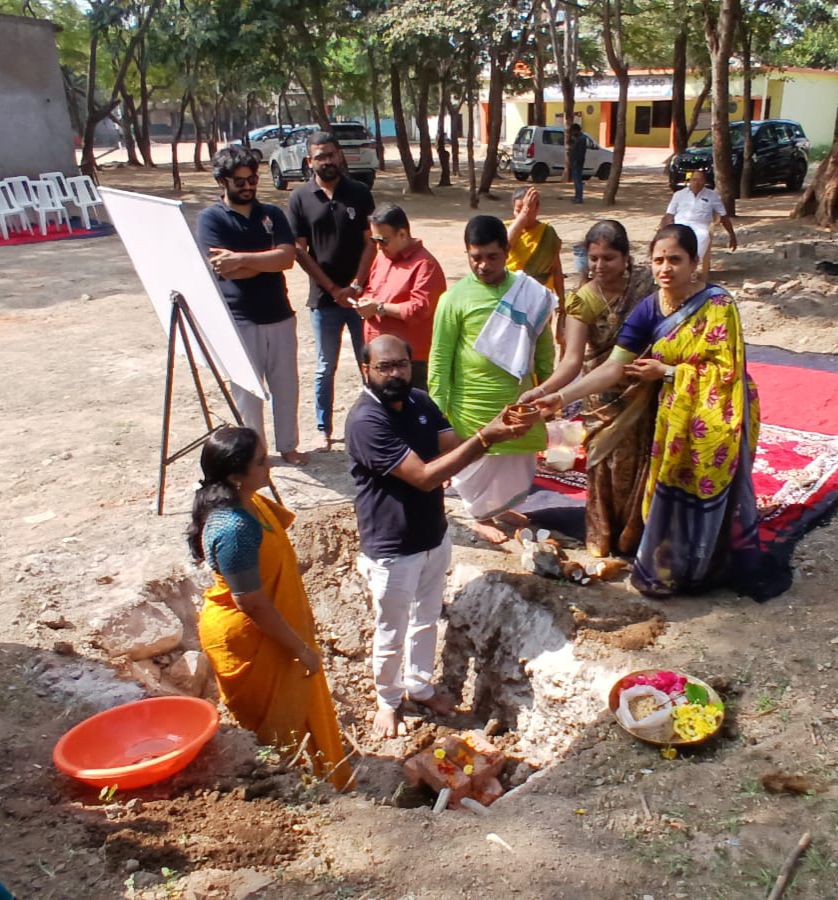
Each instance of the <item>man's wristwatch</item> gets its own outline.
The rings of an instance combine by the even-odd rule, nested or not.
[[[384,308],[384,303],[380,302],[376,304],[376,313],[379,318],[384,317],[385,313]]]
[[[665,372],[663,378],[663,382],[667,384],[674,384],[675,375],[676,367],[672,365],[665,366]]]

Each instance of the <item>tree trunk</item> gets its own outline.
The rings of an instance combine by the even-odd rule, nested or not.
[[[189,104],[190,112],[195,130],[195,139],[193,155],[193,163],[195,171],[205,171],[202,161],[201,151],[203,140],[204,131],[202,118],[199,112],[199,106],[192,94],[190,92]]]
[[[140,77],[140,102],[138,119],[139,129],[137,136],[137,144],[146,167],[154,167],[151,148],[150,125],[150,93],[147,74],[148,65],[146,57],[144,39],[137,44],[135,56],[135,63]]]
[[[575,4],[568,4],[555,0],[547,0],[544,7],[548,16],[548,24],[555,63],[564,103],[565,151],[565,160],[569,160],[570,128],[573,123],[575,114],[575,85],[578,72],[578,9]],[[564,15],[565,34],[563,48],[559,44],[556,18],[561,10]],[[570,166],[566,164],[563,171],[563,181],[570,182]]]
[[[474,148],[474,83],[475,79],[474,70],[475,64],[474,51],[470,41],[467,47],[466,86],[466,95],[468,130],[466,142],[468,176],[469,180],[469,205],[471,209],[478,209],[479,197],[477,187]]]
[[[743,127],[744,135],[742,165],[739,187],[739,195],[743,198],[750,198],[752,194],[753,148],[751,101],[752,93],[752,61],[751,57],[752,37],[751,30],[743,15],[740,25],[742,57],[743,99]]]
[[[545,57],[543,43],[540,33],[536,28],[535,39],[534,68],[533,82],[534,98],[534,112],[532,124],[536,126],[546,126],[546,109],[544,96],[546,79],[545,74]]]
[[[740,10],[738,0],[721,0],[717,18],[711,0],[703,0],[705,15],[704,28],[711,57],[712,79],[712,133],[715,186],[730,216],[734,216],[736,187],[733,169],[729,111],[729,63]]]
[[[416,165],[412,153],[404,113],[402,97],[400,66],[393,61],[390,67],[391,102],[393,113],[396,135],[396,143],[409,186],[415,173]]]
[[[318,49],[313,46],[308,29],[308,23],[303,16],[294,19],[294,30],[304,51],[307,67],[310,77],[311,89],[310,93],[303,88],[312,105],[312,112],[321,129],[328,131],[330,126],[328,110],[326,106],[323,79],[323,71]]]
[[[678,31],[675,38],[673,58],[672,102],[672,118],[673,152],[677,154],[681,153],[686,149],[688,141],[688,130],[686,116],[686,94],[688,22],[686,7],[684,0],[676,0],[674,6],[675,20],[678,24]]]
[[[451,186],[450,167],[450,154],[446,146],[445,116],[450,100],[447,73],[443,73],[440,81],[439,92],[439,106],[436,141],[436,146],[440,169],[440,175],[437,186]]]
[[[834,226],[838,220],[838,112],[837,110],[835,122],[832,146],[829,154],[820,164],[814,178],[798,202],[791,214],[792,218],[800,218],[805,216],[814,215],[815,223],[820,226],[827,227]]]
[[[494,49],[491,52],[489,82],[488,109],[488,121],[487,125],[488,135],[486,154],[479,187],[479,193],[488,195],[497,172],[497,151],[499,146],[503,112],[503,98],[504,76],[498,50]]]
[[[119,117],[112,113],[109,117],[118,127],[122,135],[125,146],[127,157],[127,165],[134,167],[141,167],[142,164],[136,153],[136,145],[130,124],[128,120],[125,116]]]
[[[173,136],[171,148],[172,160],[172,168],[173,190],[178,193],[182,192],[182,181],[180,176],[178,156],[178,145],[182,137],[185,116],[185,112],[191,98],[188,90],[183,96],[180,104],[176,130]]]
[[[603,202],[606,207],[615,205],[621,177],[626,147],[626,118],[628,99],[629,81],[628,66],[623,56],[622,11],[622,0],[605,0],[603,7],[603,35],[607,58],[618,81],[618,98],[616,132],[614,136],[613,158],[610,172],[603,195]],[[569,170],[569,163],[565,168]]]
[[[707,98],[710,93],[712,82],[711,76],[709,74],[705,76],[702,88],[697,97],[694,105],[688,125],[686,143],[688,144],[696,128]]]
[[[459,156],[460,145],[459,120],[463,102],[462,96],[459,103],[455,106],[452,99],[449,96],[449,102],[448,109],[451,132],[450,138],[451,142],[451,162],[452,172],[456,177],[460,177],[461,173],[460,168],[460,154]]]
[[[429,100],[431,84],[433,79],[433,68],[426,63],[422,68],[420,76],[418,101],[416,107],[416,117],[419,134],[420,152],[418,165],[414,184],[411,189],[413,193],[432,193],[430,186],[430,174],[433,164],[433,147],[428,120]]]
[[[385,171],[385,157],[383,141],[381,131],[381,123],[379,103],[379,87],[378,82],[379,76],[379,72],[377,68],[374,51],[372,46],[368,46],[367,51],[370,70],[370,75],[371,103],[373,112],[374,126],[374,137],[378,158],[378,167],[380,171]]]

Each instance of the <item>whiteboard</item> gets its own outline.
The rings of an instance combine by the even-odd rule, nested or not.
[[[265,400],[268,396],[244,345],[219,287],[188,226],[179,201],[102,187],[100,191],[109,216],[121,239],[167,335],[171,319],[171,294],[174,290],[183,296],[207,346],[222,374],[243,388]],[[207,365],[198,346],[192,346],[196,361]],[[184,355],[183,343],[178,335],[177,350]]]

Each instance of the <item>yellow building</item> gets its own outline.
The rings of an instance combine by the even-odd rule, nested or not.
[[[752,79],[752,119],[785,118],[799,122],[813,145],[831,144],[838,98],[838,72],[818,69],[788,68],[768,70]],[[631,147],[673,147],[672,110],[672,69],[637,69],[630,72],[627,118],[627,145]],[[617,78],[612,75],[595,76],[582,74],[576,90],[576,119],[585,131],[605,147],[613,146],[616,121],[618,90]],[[534,97],[530,95],[509,96],[505,102],[504,140],[511,144],[521,127],[533,124],[535,116]],[[563,124],[564,105],[559,87],[553,86],[545,91],[546,125]],[[730,118],[735,121],[743,118],[742,78],[731,72]],[[686,113],[688,122],[702,87],[700,75],[689,74],[686,85]],[[691,140],[699,139],[710,128],[710,101],[708,97]],[[486,117],[486,103],[481,110],[484,124]]]

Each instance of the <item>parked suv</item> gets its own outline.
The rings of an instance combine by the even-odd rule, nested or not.
[[[525,181],[531,177],[534,182],[542,183],[551,175],[562,174],[565,166],[565,132],[563,127],[526,126],[520,129],[513,144],[512,155],[512,170],[516,180]],[[588,179],[594,175],[601,180],[606,180],[610,173],[613,156],[612,152],[601,147],[588,135],[583,133],[587,146],[584,169],[584,178]]]
[[[374,183],[379,160],[375,144],[369,133],[361,123],[353,122],[331,123],[330,129],[337,137],[344,156],[348,173],[353,178],[363,182],[371,188]],[[292,130],[271,155],[269,165],[274,184],[279,191],[287,188],[289,181],[296,180],[306,181],[312,176],[307,162],[307,139],[310,134],[321,129],[316,125],[307,125]]]
[[[752,187],[767,184],[784,183],[791,190],[798,190],[802,187],[808,168],[808,153],[811,145],[799,123],[788,120],[773,119],[751,123],[753,139],[752,175]],[[672,158],[669,168],[669,182],[673,191],[684,186],[690,173],[695,170],[703,170],[706,174],[708,185],[714,187],[712,133],[708,132],[701,140]],[[732,153],[735,183],[738,189],[740,183],[743,160],[745,130],[744,122],[731,122]]]

